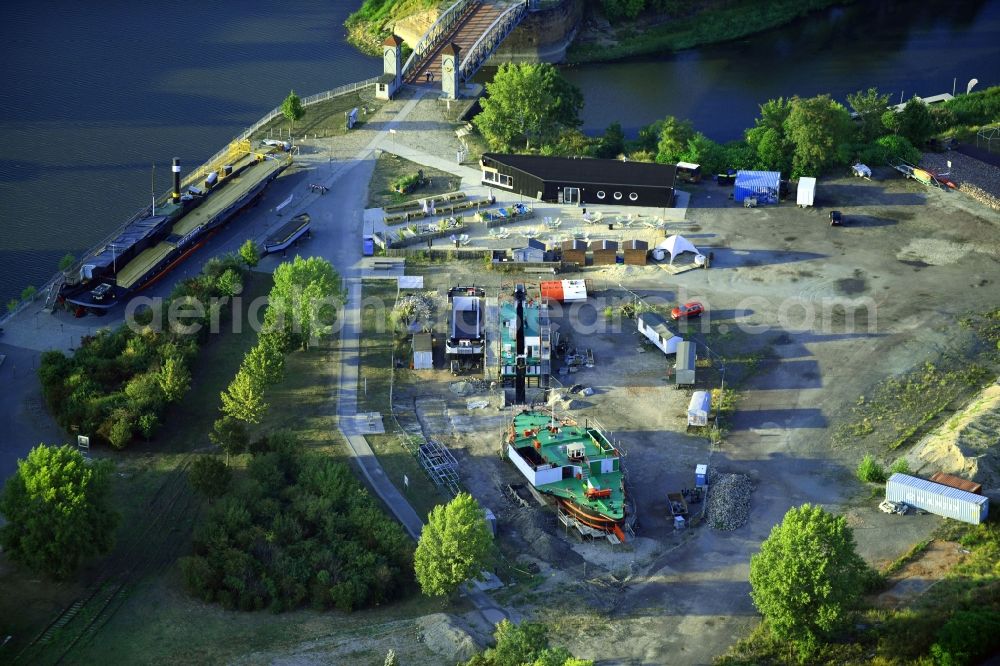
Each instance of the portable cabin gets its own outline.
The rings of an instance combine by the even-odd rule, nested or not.
[[[815,193],[816,182],[816,178],[812,177],[801,177],[799,180],[796,195],[796,202],[799,207],[806,207],[813,206]]]
[[[588,246],[587,242],[580,240],[568,240],[561,243],[562,259],[563,262],[580,264],[578,265],[582,266],[586,265],[586,255]]]
[[[755,198],[758,204],[778,203],[780,191],[780,173],[769,171],[737,171],[734,189],[734,200],[738,203],[744,203],[747,198]]]
[[[636,318],[638,330],[665,354],[675,354],[683,339],[670,330],[667,320],[656,312],[642,312]]]
[[[711,403],[711,397],[709,391],[695,391],[690,400],[687,412],[687,422],[689,426],[707,426]]]
[[[482,184],[491,187],[552,203],[567,204],[609,204],[621,206],[673,207],[675,166],[669,165],[608,159],[573,158],[493,153],[484,153],[480,161]]]
[[[412,345],[413,349],[413,366],[413,370],[433,369],[432,337],[430,333],[420,333],[413,335]]]
[[[708,483],[708,464],[697,464],[695,470],[695,486],[700,488],[703,487],[707,487]]]
[[[676,164],[676,181],[698,183],[701,179],[701,165],[682,161]]]
[[[593,265],[612,265],[617,263],[618,245],[616,241],[604,239],[606,240],[596,241],[593,250]]]
[[[647,241],[633,239],[624,242],[623,247],[624,263],[630,265],[646,265],[649,251],[649,245]]]
[[[675,373],[675,384],[678,386],[690,386],[695,384],[696,378],[696,353],[695,344],[690,341],[683,341],[678,344],[676,352]]]
[[[552,280],[540,282],[540,293],[543,298],[562,303],[581,302],[586,301],[588,297],[588,285],[586,280]]]
[[[512,254],[514,262],[541,263],[546,260],[546,247],[543,241],[535,239],[529,239],[526,246],[513,250]]]

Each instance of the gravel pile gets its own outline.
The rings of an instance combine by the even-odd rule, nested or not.
[[[719,473],[710,475],[710,485],[706,510],[708,523],[715,529],[730,531],[740,528],[748,521],[750,509],[750,498],[754,487],[748,475]]]
[[[924,153],[919,164],[933,169],[939,173],[949,173],[948,177],[957,184],[958,190],[967,194],[981,203],[996,210],[1000,210],[1000,168],[955,151],[944,153]],[[948,168],[947,163],[950,159],[952,167]]]

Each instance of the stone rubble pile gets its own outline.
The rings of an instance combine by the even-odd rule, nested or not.
[[[944,153],[924,153],[920,164],[943,174],[947,173],[949,178],[957,184],[958,190],[970,196],[981,203],[995,210],[1000,210],[1000,168],[993,165],[955,151]],[[948,167],[947,161],[951,161],[952,167]]]
[[[716,529],[729,531],[737,529],[745,525],[749,518],[751,494],[753,490],[753,485],[749,477],[742,474],[714,473],[710,475],[709,483],[708,502],[706,508],[706,515],[709,525]]]

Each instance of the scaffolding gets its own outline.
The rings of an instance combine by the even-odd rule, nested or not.
[[[458,463],[452,453],[442,444],[434,440],[429,440],[419,446],[418,455],[421,464],[432,480],[440,488],[446,488],[454,497],[459,491]]]

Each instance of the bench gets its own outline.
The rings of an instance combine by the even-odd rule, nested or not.
[[[378,270],[392,270],[398,267],[401,263],[400,261],[393,259],[375,259],[373,262],[373,269]]]

